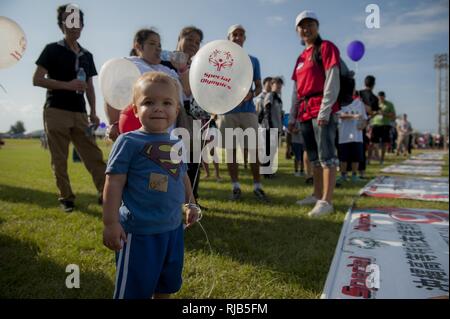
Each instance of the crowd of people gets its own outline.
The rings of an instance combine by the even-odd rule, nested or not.
[[[82,161],[92,176],[98,195],[98,202],[103,205],[104,245],[117,252],[117,276],[115,298],[129,298],[166,297],[180,289],[183,260],[183,223],[181,217],[182,205],[186,215],[185,223],[188,227],[200,218],[203,207],[199,205],[200,172],[202,166],[210,177],[208,163],[193,159],[196,134],[193,123],[198,120],[211,128],[216,128],[225,136],[225,129],[265,130],[266,153],[274,157],[283,129],[283,103],[281,97],[284,80],[278,76],[262,78],[259,60],[250,55],[253,71],[252,88],[242,102],[226,114],[209,114],[200,108],[192,95],[189,83],[189,71],[193,56],[197,53],[203,40],[203,31],[191,25],[180,30],[176,50],[185,60],[167,61],[161,59],[161,36],[153,29],[139,29],[130,41],[133,45],[128,60],[135,64],[142,75],[133,87],[133,102],[121,112],[105,104],[109,124],[107,135],[114,143],[107,165],[92,134],[86,134],[90,124],[98,125],[95,94],[92,79],[97,73],[92,54],[78,43],[84,24],[84,13],[80,11],[80,27],[68,27],[65,22],[68,16],[67,5],[57,9],[58,25],[64,35],[64,39],[46,46],[36,62],[37,66],[32,84],[48,89],[44,109],[45,130],[61,206],[64,211],[71,212],[75,206],[75,195],[71,188],[67,167],[69,143],[73,143]],[[383,164],[387,146],[391,144],[393,127],[397,132],[397,153],[409,152],[412,128],[405,114],[394,127],[396,115],[394,105],[387,100],[384,91],[374,95],[375,78],[367,75],[364,89],[357,92],[352,72],[345,65],[335,44],[320,37],[319,19],[313,11],[304,11],[296,17],[295,28],[304,48],[296,61],[292,76],[295,83],[287,128],[288,156],[294,155],[294,175],[305,178],[313,184],[313,194],[296,202],[302,206],[313,205],[308,216],[319,217],[333,212],[333,196],[335,187],[345,182],[350,170],[353,183],[365,177],[366,165],[375,157]],[[261,164],[250,143],[244,143],[243,152],[245,164],[249,163],[253,181],[253,193],[257,200],[267,204],[271,201],[263,189],[261,177],[273,178],[276,172],[270,170],[273,157]],[[237,201],[242,199],[236,143],[225,151],[234,159],[226,164],[231,182],[231,200]],[[190,135],[190,147],[183,149],[185,161],[175,162],[170,159],[171,148],[181,141],[170,133],[174,128],[187,128]],[[227,39],[243,47],[247,38],[245,27],[235,23],[226,32]],[[87,79],[77,79],[77,73],[83,67]],[[214,162],[215,176],[221,181],[218,164]],[[275,128],[280,133],[274,137],[269,133]],[[217,150],[212,149],[210,155],[217,158]],[[88,116],[85,95],[91,108]]]

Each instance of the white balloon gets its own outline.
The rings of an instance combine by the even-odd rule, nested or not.
[[[190,68],[189,79],[192,93],[195,100],[205,111],[215,114],[223,114],[231,110],[240,104],[248,93],[251,88],[253,77],[253,68],[249,56],[239,45],[227,40],[217,40],[208,43],[198,51],[193,60]]]
[[[136,65],[132,62],[124,58],[115,58],[104,63],[100,71],[99,77],[100,87],[104,98],[107,103],[114,108],[119,110],[123,109],[132,103],[132,89],[134,84],[141,74]]]
[[[22,57],[26,49],[27,42],[26,39],[25,34],[21,27],[14,21],[6,17],[0,16],[0,69],[9,67],[13,65],[19,61]]]

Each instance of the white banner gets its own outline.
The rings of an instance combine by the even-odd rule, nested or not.
[[[390,198],[402,198],[420,200],[449,202],[449,183],[448,178],[443,177],[427,178],[404,177],[396,176],[380,176],[369,182],[360,192],[360,195],[364,195],[373,197]]]
[[[449,272],[448,211],[393,208],[374,208],[348,211],[321,298],[336,299],[418,299],[448,297]]]
[[[386,173],[393,173],[413,175],[437,176],[441,176],[442,168],[439,166],[419,166],[409,165],[395,164],[390,166],[389,166],[381,170],[381,172]]]
[[[441,151],[441,152],[424,153],[414,156],[409,157],[412,159],[423,160],[443,160],[445,155],[448,153],[446,152]]]
[[[426,165],[437,166],[444,165],[445,163],[444,161],[428,160],[409,159],[402,162],[401,163],[401,164],[408,165]]]

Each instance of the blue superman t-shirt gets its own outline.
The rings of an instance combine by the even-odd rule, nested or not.
[[[182,158],[181,149],[181,140],[172,140],[168,134],[155,134],[143,132],[139,130],[120,135],[113,146],[107,165],[106,174],[127,174],[127,180],[123,190],[122,199],[122,206],[120,210],[120,219],[125,232],[139,234],[156,234],[173,230],[180,226],[182,219],[182,205],[185,200],[184,176],[187,170],[186,164],[175,159]],[[171,152],[177,151],[173,162],[171,158]]]

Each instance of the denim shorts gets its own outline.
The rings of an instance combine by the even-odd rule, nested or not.
[[[314,166],[331,167],[335,167],[339,165],[339,161],[337,157],[335,142],[337,131],[337,118],[335,114],[332,114],[327,125],[319,127],[316,119],[309,120],[301,123],[301,130],[304,140],[304,144],[309,160]]]

